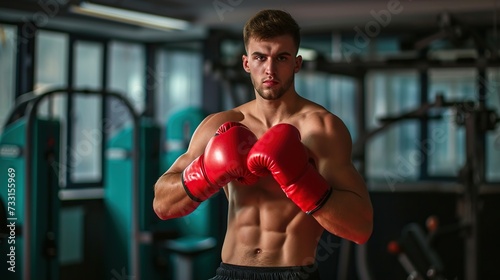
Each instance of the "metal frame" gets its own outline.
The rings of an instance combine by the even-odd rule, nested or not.
[[[431,103],[425,103],[413,110],[395,117],[386,118],[383,125],[360,136],[353,147],[353,157],[364,158],[364,147],[367,141],[376,135],[384,131],[392,125],[404,120],[419,118],[427,118],[427,113],[430,109],[437,108],[446,108],[453,107],[457,109],[460,116],[458,125],[464,125],[466,129],[466,164],[460,171],[460,178],[464,186],[463,194],[464,202],[464,213],[462,220],[465,232],[465,279],[470,280],[476,280],[479,275],[477,270],[478,252],[478,227],[479,189],[485,180],[485,169],[484,162],[485,154],[483,142],[487,131],[495,128],[496,123],[500,123],[500,119],[495,111],[486,109],[483,102],[470,102],[466,101],[452,102],[445,101],[442,96],[437,96],[435,102]]]
[[[140,156],[139,116],[130,102],[122,95],[116,92],[100,90],[64,88],[58,88],[44,92],[40,95],[16,105],[19,106],[28,101],[26,129],[25,166],[26,171],[25,186],[25,203],[24,207],[25,215],[25,222],[23,230],[23,237],[25,241],[23,249],[23,260],[24,264],[23,269],[23,279],[28,280],[32,279],[30,257],[29,253],[31,248],[30,239],[31,208],[32,200],[31,194],[32,184],[31,177],[33,156],[32,152],[33,148],[34,128],[34,123],[36,116],[38,107],[42,100],[50,96],[57,94],[73,94],[78,93],[88,95],[99,95],[104,98],[109,97],[117,98],[126,106],[133,119],[133,148],[132,152],[133,172],[133,185],[132,190],[134,194],[137,194],[139,190],[139,162]],[[132,207],[131,211],[132,221],[131,259],[132,267],[132,272],[136,275],[140,275],[139,254],[139,238],[140,234],[139,230],[138,211],[139,203],[137,195],[132,195]]]

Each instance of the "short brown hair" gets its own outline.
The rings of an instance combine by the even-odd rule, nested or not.
[[[290,14],[281,10],[262,10],[247,21],[244,27],[243,32],[244,43],[246,48],[251,37],[258,40],[274,38],[275,37],[285,35],[291,35],[298,50],[300,43],[300,27]]]

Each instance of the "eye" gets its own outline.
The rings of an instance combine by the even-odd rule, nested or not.
[[[256,57],[255,55],[255,59],[259,61],[264,61],[265,60],[265,56],[261,55],[257,55]]]
[[[287,57],[285,56],[280,56],[276,59],[279,61],[286,61],[287,59]]]

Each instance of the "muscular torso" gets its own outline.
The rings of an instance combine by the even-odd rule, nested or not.
[[[251,266],[292,266],[305,265],[314,263],[317,244],[324,230],[313,217],[305,214],[287,197],[272,177],[269,175],[262,178],[254,185],[248,186],[233,182],[224,188],[228,201],[228,215],[227,230],[222,251],[222,261],[231,264]],[[267,129],[251,118],[251,114],[246,114],[244,110],[236,115],[242,114],[243,119],[236,119],[250,128],[259,138]],[[302,134],[306,129],[301,118],[286,120],[297,127]],[[311,157],[315,158],[314,153],[310,151]]]
[[[298,207],[286,197],[281,189],[269,175],[261,178],[256,185],[249,186],[237,184],[230,184],[225,190],[229,201],[228,222],[227,230],[222,252],[222,261],[227,263],[251,266],[290,266],[312,264],[314,260],[317,243],[323,230],[313,217],[302,213]]]
[[[245,103],[237,108],[208,116],[200,125],[195,132],[187,152],[178,158],[169,170],[160,178],[155,186],[154,210],[163,219],[176,218],[191,212],[199,205],[187,195],[182,184],[182,173],[189,164],[203,153],[207,144],[221,125],[229,121],[240,122],[245,125],[259,138],[271,127],[279,123],[287,123],[293,125],[299,130],[302,142],[307,149],[318,171],[332,188],[334,192],[320,210],[312,216],[305,215],[284,193],[281,188],[270,175],[260,177],[258,182],[253,185],[242,185],[234,181],[223,187],[229,203],[227,229],[222,251],[222,261],[230,264],[252,266],[291,266],[306,265],[314,263],[317,245],[322,234],[325,230],[340,237],[349,239],[359,244],[366,242],[371,234],[373,213],[369,196],[362,178],[356,171],[351,161],[351,144],[347,128],[343,125],[342,121],[319,105],[304,100],[295,95],[288,103],[292,104],[283,109],[278,101],[256,106],[258,99]]]

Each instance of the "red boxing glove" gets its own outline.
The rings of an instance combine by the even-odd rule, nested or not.
[[[247,169],[246,160],[249,151],[256,142],[257,138],[247,127],[240,123],[236,122],[227,122],[220,126],[215,135],[211,138],[206,147],[204,153],[187,166],[182,175],[182,182],[186,192],[191,199],[197,202],[202,202],[217,192],[224,186],[231,181],[236,180],[244,184],[253,184],[259,179]]]
[[[293,126],[289,124],[278,124],[269,129],[258,141],[250,151],[247,160],[248,168],[255,174],[261,176],[270,171],[276,181],[278,182],[285,193],[302,211],[309,215],[320,209],[328,199],[331,193],[331,188],[326,181],[309,161],[309,157],[307,149],[300,141],[300,132]]]

